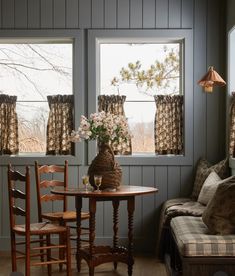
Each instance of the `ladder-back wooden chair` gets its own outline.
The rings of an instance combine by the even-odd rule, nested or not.
[[[52,165],[43,165],[39,166],[38,162],[35,160],[35,171],[37,191],[38,213],[38,218],[40,222],[47,220],[59,223],[59,225],[67,225],[68,222],[76,222],[76,211],[68,210],[67,205],[67,197],[59,195],[51,194],[48,188],[53,188],[57,186],[61,186],[68,189],[68,161],[66,160],[64,166]],[[62,206],[60,206],[62,210],[53,210],[53,212],[43,212],[43,204],[55,201],[60,201]],[[89,213],[84,211],[81,215],[81,219],[84,220],[89,219]],[[57,178],[59,172],[64,180],[56,180],[56,176]],[[88,228],[83,227],[84,234],[88,234],[87,233]],[[50,179],[45,179],[50,173],[51,175]],[[73,235],[70,239],[76,239]],[[76,229],[76,226],[69,226]]]
[[[25,258],[25,275],[30,276],[30,266],[47,265],[48,271],[48,275],[51,275],[51,264],[67,264],[67,276],[71,275],[71,268],[70,235],[70,231],[68,227],[61,226],[45,222],[37,223],[30,223],[30,175],[28,165],[26,168],[26,174],[24,175],[19,172],[12,169],[10,164],[8,167],[8,183],[9,205],[10,222],[11,244],[12,268],[12,272],[17,271],[17,259]],[[63,244],[51,244],[50,237],[56,234],[65,236]],[[62,248],[66,252],[65,257],[62,259],[54,257],[54,250],[58,250]],[[18,224],[17,220],[18,215],[24,217],[25,224]],[[17,235],[25,237],[24,241],[17,242],[16,238]],[[46,255],[46,260],[42,259],[42,255]],[[34,257],[38,257],[38,260],[30,260]],[[25,247],[23,250],[21,246]],[[42,237],[39,240],[38,237]],[[40,243],[40,246],[37,244]]]

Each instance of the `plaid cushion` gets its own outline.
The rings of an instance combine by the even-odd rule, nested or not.
[[[200,159],[197,166],[197,170],[196,172],[194,184],[193,191],[191,196],[193,200],[197,200],[203,184],[206,179],[212,171],[214,171],[218,174],[221,179],[223,179],[229,176],[229,171],[228,160],[227,158],[212,166],[211,165],[208,161],[204,159]]]
[[[195,217],[185,216],[183,217],[176,217],[171,220],[171,227],[179,250],[182,255],[187,257],[198,256],[235,256],[235,235],[212,235],[208,234],[208,230],[206,226],[202,221],[201,217]]]

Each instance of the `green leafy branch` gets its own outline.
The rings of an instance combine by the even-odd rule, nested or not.
[[[119,94],[119,88],[121,84],[126,83],[133,83],[139,88],[144,88],[144,93],[155,92],[160,89],[164,89],[169,88],[173,80],[177,80],[179,77],[179,68],[180,64],[179,57],[179,53],[173,49],[169,50],[165,46],[164,51],[166,55],[163,61],[161,62],[157,60],[146,70],[141,69],[142,66],[140,61],[138,59],[136,62],[130,63],[126,67],[122,67],[120,71],[120,77],[114,77],[111,82],[111,85],[116,87]]]

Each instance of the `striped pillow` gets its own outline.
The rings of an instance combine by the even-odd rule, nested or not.
[[[202,158],[201,158],[198,163],[194,183],[193,191],[191,197],[193,200],[197,200],[198,197],[200,193],[202,186],[204,182],[211,172],[212,170],[216,172],[220,177],[222,179],[223,179],[229,176],[229,169],[228,162],[228,158],[225,159],[212,166],[211,165],[208,161]]]
[[[212,171],[206,179],[203,185],[201,190],[197,201],[202,204],[205,205],[206,205],[213,196],[216,191],[217,188],[221,179],[215,171]]]

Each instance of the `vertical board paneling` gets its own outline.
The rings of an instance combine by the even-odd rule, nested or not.
[[[40,0],[31,0],[29,1],[28,2],[28,28],[31,29],[36,28],[40,28]]]
[[[168,199],[175,198],[179,197],[180,195],[180,167],[176,166],[169,166],[168,169]]]
[[[53,1],[51,0],[41,0],[41,28],[52,28],[53,26]]]
[[[227,90],[226,87],[222,87],[220,91],[219,96],[219,123],[218,121],[219,126],[218,128],[219,134],[218,132],[219,140],[219,159],[225,158],[223,157],[227,155],[228,131],[225,131],[228,129],[227,122],[228,124],[229,110],[227,106],[226,107],[226,102],[227,98],[226,93]],[[228,76],[226,76],[226,67],[227,61],[226,54],[226,50],[227,44],[226,46],[225,42],[227,39],[227,34],[224,30],[224,26],[226,25],[226,21],[227,19],[225,15],[227,13],[225,12],[226,6],[223,1],[220,1],[220,15],[219,22],[220,30],[219,28],[220,34],[219,44],[218,46],[220,50],[221,55],[219,56],[220,70],[222,76],[226,81],[226,77],[228,78]]]
[[[181,26],[181,0],[169,0],[169,28],[180,28]]]
[[[151,195],[147,195],[143,196],[143,214],[142,212],[143,220],[143,225],[144,225],[143,229],[144,237],[150,237],[146,241],[146,250],[152,251],[154,246],[153,241],[151,238],[155,237],[156,229],[153,225],[153,220],[154,222],[156,212],[155,207],[155,195],[153,194],[149,194]],[[144,186],[153,187],[155,179],[154,181],[155,174],[154,167],[152,166],[146,166],[144,167],[143,168],[143,181],[142,185]]]
[[[128,231],[126,226],[127,226],[128,219],[127,206],[126,201],[122,201],[119,208],[119,223],[120,221],[119,228],[119,235],[122,237],[126,237],[128,232],[126,231]],[[130,167],[128,166],[122,166],[122,185],[130,185],[130,181],[129,183],[130,177]]]
[[[1,181],[2,191],[2,196],[1,200],[2,204],[1,204],[3,208],[2,209],[2,218],[3,220],[1,222],[2,236],[6,237],[10,236],[10,230],[9,232],[10,227],[9,220],[9,210],[8,195],[8,191],[7,172],[7,166],[3,166],[5,167],[2,167],[2,178],[1,176],[2,182]]]
[[[38,218],[37,214],[38,210],[37,205],[37,197],[36,182],[35,171],[34,166],[30,166],[30,216],[31,222],[38,222]],[[25,166],[21,166],[14,168],[18,170],[19,169],[24,175],[26,171]]]
[[[130,180],[129,177],[129,166],[123,166],[121,167],[122,171],[122,185],[129,185]]]
[[[155,28],[155,0],[145,0],[147,1],[143,1],[143,28]]]
[[[70,166],[69,164],[68,169],[68,186],[71,187],[78,187],[79,185],[79,168],[76,166]],[[75,198],[70,196],[67,197],[68,206],[68,210],[75,210]]]
[[[143,200],[142,196],[137,196],[135,202],[135,211],[134,216],[135,214],[134,221],[134,236],[137,237],[141,237],[143,228],[142,230],[143,225],[142,216]],[[131,166],[130,169],[130,185],[138,186],[142,186],[142,167],[140,166]]]
[[[27,0],[15,0],[15,28],[27,28],[27,19],[28,13],[27,8],[28,10],[27,4]]]
[[[65,0],[57,0],[52,3],[54,3],[53,7],[54,11],[53,21],[54,19],[54,28],[65,28],[66,22],[65,24],[66,18],[66,5]]]
[[[142,10],[142,0],[130,0],[130,28],[141,28],[143,27]]]
[[[92,0],[92,28],[104,28],[104,0]]]
[[[198,1],[195,1],[195,9],[194,16],[195,18],[194,35],[194,83],[198,81],[202,77],[205,72],[206,68],[206,49],[207,45],[206,40],[206,21],[207,17],[206,10],[206,1],[202,0]],[[201,156],[206,156],[206,131],[207,127],[206,122],[206,95],[200,86],[194,84],[194,165]],[[191,91],[186,91],[186,93],[191,93]]]
[[[79,0],[79,28],[91,28],[92,23],[91,12],[91,0]]]
[[[180,196],[183,197],[190,197],[192,191],[193,183],[193,179],[194,174],[193,169],[191,166],[183,166],[179,169],[181,169],[181,173],[180,174],[181,178],[180,182]]]
[[[168,6],[168,1],[162,0],[156,0],[156,28],[168,28],[168,20],[169,16],[168,11],[169,11]]]
[[[117,28],[129,28],[130,23],[129,12],[130,7],[129,6],[129,1],[125,0],[117,0]]]
[[[218,87],[215,87],[213,93],[207,93],[207,109],[206,107],[207,113],[207,157],[209,161],[214,162],[218,161],[219,155],[219,136],[218,138],[219,128],[218,122],[219,120],[219,94],[220,92]],[[219,38],[218,33],[219,27],[219,10],[217,6],[214,1],[208,0],[207,21],[208,22],[207,29],[207,67],[213,65],[219,72]]]
[[[78,0],[67,0],[66,3],[66,28],[78,28]]]
[[[5,219],[5,214],[4,210],[7,209],[7,206],[4,206],[3,203],[3,186],[7,186],[7,183],[4,182],[3,175],[4,167],[0,167],[0,236],[4,235],[3,234],[3,216]]]
[[[2,28],[14,28],[14,0],[2,0]]]
[[[193,13],[193,9],[194,1],[192,0],[182,0],[182,28],[193,28],[193,20],[194,18]]]
[[[105,2],[105,28],[116,28],[117,18],[117,5],[116,0],[104,0]]]
[[[160,208],[158,207],[162,205],[163,202],[167,200],[167,196],[168,192],[166,191],[168,190],[167,183],[168,185],[167,181],[168,177],[167,172],[167,167],[155,167],[155,187],[159,190],[157,194],[156,192],[156,208]]]

